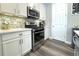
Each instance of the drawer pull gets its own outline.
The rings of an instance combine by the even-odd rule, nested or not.
[[[18,35],[21,36],[23,34],[21,33]]]
[[[22,43],[23,45],[23,41],[22,39]]]
[[[19,40],[19,44],[21,44],[21,40]]]

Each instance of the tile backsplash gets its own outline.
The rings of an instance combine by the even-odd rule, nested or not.
[[[18,17],[14,17],[2,15],[0,15],[0,29],[6,29],[19,28],[24,28],[25,24],[25,19],[23,18]]]

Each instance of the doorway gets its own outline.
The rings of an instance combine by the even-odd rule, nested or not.
[[[66,37],[67,27],[67,4],[65,3],[56,3],[52,4],[52,21],[51,30],[52,34],[51,35],[53,39],[59,40],[65,42],[66,41]]]

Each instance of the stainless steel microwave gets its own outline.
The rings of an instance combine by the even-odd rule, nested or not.
[[[28,6],[27,9],[27,18],[38,19],[39,19],[40,15],[39,11],[37,11],[37,10],[32,8]]]

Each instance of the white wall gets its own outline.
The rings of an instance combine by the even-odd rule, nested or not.
[[[78,26],[79,28],[79,15],[73,15],[72,12],[72,3],[68,3],[68,12],[67,16],[68,14],[67,19],[67,41],[70,42],[71,42],[72,38],[72,28],[76,26]]]
[[[67,37],[66,41],[69,43],[71,43],[72,37],[72,28],[76,26],[79,26],[79,15],[73,15],[72,12],[72,3],[69,3],[67,4],[68,6],[67,10],[68,8],[67,15]],[[46,19],[45,23],[46,21],[45,28],[45,36],[46,38],[51,37],[51,33],[52,35],[51,30],[52,32],[51,26],[52,22],[51,24],[52,20],[52,4],[48,3],[46,4],[44,4],[46,9]]]
[[[45,39],[50,37],[51,35],[51,26],[52,22],[51,24],[52,18],[52,4],[50,3],[46,3],[44,4],[46,9],[46,14],[45,27]]]

